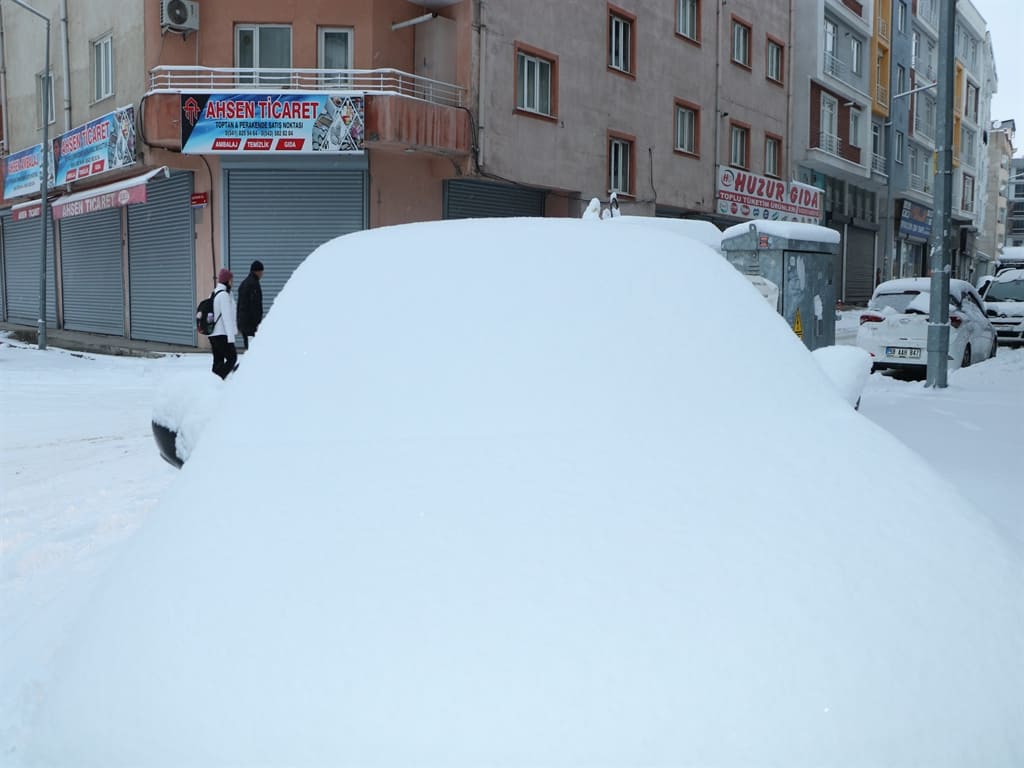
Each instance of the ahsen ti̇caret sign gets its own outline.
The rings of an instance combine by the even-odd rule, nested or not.
[[[222,153],[303,153],[322,152],[351,154],[363,152],[364,124],[364,100],[362,95],[333,93],[289,94],[265,93],[184,94],[180,95],[182,152],[197,154]]]

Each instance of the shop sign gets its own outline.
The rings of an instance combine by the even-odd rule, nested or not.
[[[753,218],[819,224],[822,214],[822,189],[795,181],[788,182],[732,168],[718,167],[716,183],[717,213],[748,219]]]
[[[919,205],[908,200],[903,200],[899,225],[899,234],[907,238],[926,241],[930,238],[933,219],[933,210],[924,206]]]
[[[208,206],[208,193],[206,192],[191,193],[191,207],[196,208],[202,208]]]
[[[134,108],[129,106],[118,109],[62,134],[55,139],[53,148],[56,165],[55,181],[57,185],[65,185],[107,172],[133,166],[136,161],[136,142]]]
[[[39,193],[41,185],[42,145],[38,144],[34,146],[9,155],[4,160],[4,184],[3,197],[9,199]],[[53,163],[49,166],[52,185]]]
[[[363,152],[365,108],[363,94],[341,93],[317,93],[297,94],[259,93],[181,94],[180,99],[182,152],[188,154],[245,154],[306,153],[325,152],[337,154],[355,154]]]
[[[54,219],[59,219],[96,212],[137,203],[144,203],[147,199],[147,187],[145,183],[140,183],[114,191],[104,192],[63,203],[55,201],[52,207]]]
[[[12,221],[17,222],[41,217],[41,205],[39,202],[18,208],[12,209]]]

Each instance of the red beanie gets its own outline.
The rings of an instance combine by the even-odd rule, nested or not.
[[[226,268],[221,268],[218,274],[218,282],[222,284],[227,285],[231,283],[233,278],[232,272]]]

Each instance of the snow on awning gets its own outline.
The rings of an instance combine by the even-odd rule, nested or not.
[[[16,204],[11,207],[12,219],[16,222],[39,217],[41,212],[40,200],[36,199]]]
[[[146,203],[147,182],[159,173],[169,177],[169,171],[166,165],[137,176],[102,186],[84,190],[60,197],[52,201],[51,205],[54,219],[60,219],[138,203]]]

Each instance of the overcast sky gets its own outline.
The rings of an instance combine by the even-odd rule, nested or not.
[[[1017,122],[1018,132],[1016,143],[1019,155],[1024,133],[1024,54],[1020,49],[1022,42],[1019,35],[1024,26],[1024,2],[1020,0],[972,0],[973,4],[985,19],[991,33],[998,78],[998,91],[993,98],[991,116],[993,120],[1013,119]]]

